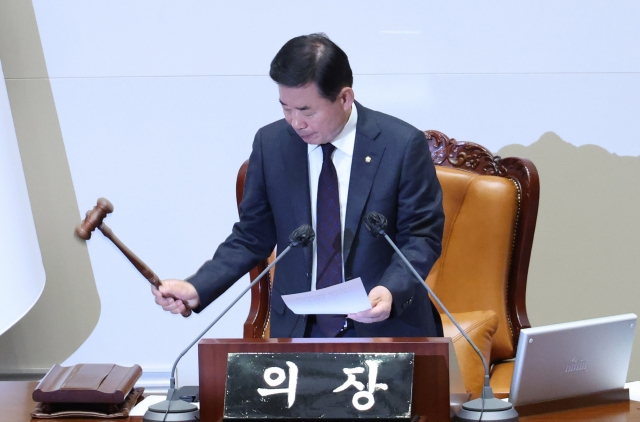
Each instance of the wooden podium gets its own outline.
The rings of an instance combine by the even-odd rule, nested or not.
[[[206,422],[216,422],[222,420],[227,370],[227,354],[232,353],[415,353],[415,363],[412,397],[412,415],[438,421],[449,420],[459,408],[469,397],[464,388],[458,364],[450,338],[350,338],[348,339],[205,339],[200,341],[198,350],[199,356],[199,368],[201,421]]]

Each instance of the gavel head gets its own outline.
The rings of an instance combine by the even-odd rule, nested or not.
[[[97,201],[97,205],[91,210],[87,212],[84,220],[76,227],[75,232],[79,237],[85,240],[90,240],[91,234],[94,230],[102,225],[104,219],[109,213],[113,212],[114,208],[111,202],[105,198],[99,198]]]

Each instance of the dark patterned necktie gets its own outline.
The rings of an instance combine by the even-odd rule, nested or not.
[[[342,282],[341,226],[338,180],[336,170],[331,158],[332,153],[336,148],[331,143],[321,145],[323,153],[323,162],[318,184],[316,233],[317,237],[317,271],[316,288],[320,289],[335,285]],[[345,315],[317,315],[316,319],[320,328],[327,337],[335,337],[344,326]]]

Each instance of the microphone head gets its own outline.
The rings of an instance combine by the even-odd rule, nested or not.
[[[386,217],[379,213],[375,212],[371,212],[365,216],[364,222],[367,229],[372,236],[377,237],[384,233],[384,229],[387,225],[387,221]]]
[[[290,244],[292,247],[296,247],[300,246],[305,247],[311,243],[315,239],[315,235],[314,231],[310,225],[302,225],[293,231],[290,237]]]

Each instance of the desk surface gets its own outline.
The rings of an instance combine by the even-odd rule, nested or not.
[[[624,403],[589,407],[576,410],[550,413],[541,415],[522,417],[519,421],[556,421],[560,420],[565,422],[576,421],[635,421],[640,422],[640,402],[632,401]],[[0,420],[7,422],[31,422],[30,414],[36,405],[30,397],[38,382],[8,381],[1,381],[0,386]],[[32,419],[36,422],[46,421],[69,422],[96,422],[98,419]],[[141,422],[143,417],[132,417],[125,419],[104,419],[104,421],[133,422]]]

